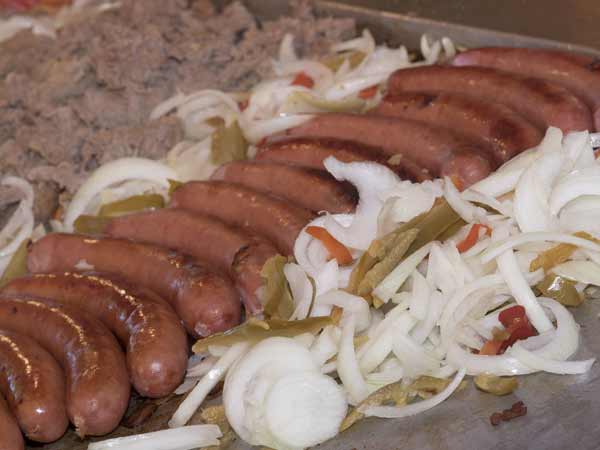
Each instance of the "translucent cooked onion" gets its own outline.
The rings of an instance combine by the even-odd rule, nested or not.
[[[175,428],[184,426],[190,419],[203,402],[207,396],[217,384],[217,383],[223,379],[228,370],[247,350],[249,344],[243,343],[239,343],[234,345],[228,350],[203,377],[180,405],[169,422],[169,427]]]
[[[525,308],[528,317],[532,324],[539,333],[545,332],[553,328],[552,324],[547,317],[522,273],[512,250],[508,250],[497,258],[498,268],[516,301]]]
[[[483,264],[490,262],[506,251],[530,242],[553,242],[571,244],[584,249],[600,252],[600,246],[592,241],[565,233],[543,232],[534,232],[532,233],[523,233],[510,237],[498,244],[490,246],[481,256],[480,259]]]
[[[588,372],[591,368],[595,361],[595,358],[581,361],[560,361],[544,358],[537,355],[533,352],[525,349],[518,341],[509,349],[509,353],[516,358],[522,363],[535,370],[558,374],[582,374]]]
[[[91,443],[88,446],[88,450],[153,450],[157,449],[164,450],[184,450],[200,448],[219,445],[219,438],[223,436],[217,425],[194,425],[192,426],[182,427],[175,429],[168,429],[149,433],[117,438]]]
[[[350,316],[342,328],[342,333],[340,341],[340,347],[337,359],[337,372],[353,403],[358,404],[369,395],[367,384],[361,373],[356,355],[354,346],[355,320],[353,316]]]

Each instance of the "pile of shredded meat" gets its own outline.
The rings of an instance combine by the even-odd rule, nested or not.
[[[25,177],[34,184],[36,199],[35,209],[36,221],[46,221],[55,211],[61,198],[68,199],[90,172],[106,161],[125,156],[162,157],[182,138],[183,133],[177,117],[167,117],[151,122],[148,117],[154,106],[179,91],[187,93],[201,89],[244,90],[269,74],[273,58],[285,33],[294,33],[298,53],[308,55],[320,55],[327,51],[331,43],[346,39],[355,33],[354,21],[347,19],[317,18],[307,2],[298,2],[290,16],[273,21],[260,21],[237,1],[220,11],[208,0],[123,0],[121,8],[105,12],[82,25],[74,23],[62,28],[55,39],[22,32],[0,46],[0,165],[3,174],[14,174]],[[16,192],[0,189],[0,217],[5,216],[18,197]]]

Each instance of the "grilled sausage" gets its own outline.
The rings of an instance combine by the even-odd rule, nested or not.
[[[9,409],[7,404],[1,394],[0,396],[0,449],[5,450],[24,450],[25,446],[23,436],[15,418]]]
[[[31,273],[42,273],[76,271],[83,267],[101,272],[114,273],[120,275],[132,284],[145,287],[155,292],[171,304],[190,333],[198,337],[229,329],[240,322],[240,299],[230,281],[224,275],[205,269],[180,253],[163,248],[124,240],[108,238],[94,239],[82,235],[57,233],[47,235],[32,245],[29,250],[28,267]]]
[[[480,66],[494,68],[527,76],[541,78],[561,85],[567,88],[586,102],[594,112],[594,123],[596,131],[600,131],[600,67],[590,58],[555,50],[519,48],[508,48],[490,47],[471,50],[458,54],[451,63],[456,66]]]
[[[286,163],[321,170],[325,169],[323,162],[327,157],[332,156],[343,162],[357,162],[372,161],[386,166],[399,175],[402,179],[411,179],[418,182],[432,178],[420,169],[413,169],[408,172],[399,166],[389,163],[388,158],[382,150],[348,141],[327,139],[306,139],[300,138],[268,142],[259,147],[255,159],[259,161],[270,161]]]
[[[127,408],[130,392],[130,386],[124,356],[115,338],[101,323],[85,312],[64,306],[47,299],[1,297],[0,302],[0,328],[27,335],[32,338],[53,355],[62,367],[66,375],[66,400],[68,416],[81,437],[88,435],[103,435],[111,432],[117,427]]]
[[[100,321],[111,330],[127,350],[126,357],[131,381],[137,392],[144,396],[156,398],[165,396],[173,392],[181,382],[185,374],[188,354],[187,336],[176,314],[166,302],[147,289],[136,288],[122,279],[111,275],[90,273],[84,274],[64,272],[48,274],[36,274],[15,279],[2,289],[2,293],[16,295],[26,295],[50,298],[61,304],[86,311]]]
[[[193,256],[210,267],[217,267],[220,271],[229,273],[238,288],[247,311],[251,314],[258,314],[262,309],[262,305],[256,294],[256,290],[262,283],[260,272],[266,260],[277,254],[277,249],[265,239],[251,235],[238,228],[232,227],[215,218],[179,208],[168,208],[150,212],[146,212],[113,218],[108,223],[104,231],[107,235],[118,238],[125,238],[158,245],[174,249]]]
[[[4,330],[0,330],[0,394],[5,396],[22,430],[30,440],[46,443],[59,439],[65,432],[69,423],[66,411],[64,373],[54,358],[36,342],[27,336]]]
[[[514,111],[501,104],[482,101],[475,98],[459,94],[439,93],[420,93],[406,92],[386,96],[377,107],[369,112],[371,114],[419,120],[434,125],[456,130],[471,137],[485,140],[492,150],[496,164],[501,164],[507,161],[520,152],[538,145],[543,136],[540,130]]]
[[[317,212],[324,211],[332,213],[349,213],[355,210],[357,199],[357,194],[353,187],[338,182],[326,172],[320,170],[310,169],[272,162],[240,161],[235,161],[221,166],[213,175],[211,179],[240,184],[260,192],[285,199],[304,208]]]
[[[491,172],[490,152],[481,151],[482,143],[473,141],[457,133],[412,120],[389,117],[332,113],[320,115],[309,121],[288,131],[288,135],[299,137],[346,139],[370,146],[379,147],[389,156],[396,155],[401,157],[398,164],[403,165],[407,160],[425,169],[433,176],[449,176],[462,186],[466,187],[486,177]]]
[[[565,132],[577,130],[588,130],[593,128],[592,116],[589,109],[585,103],[563,86],[532,77],[525,77],[489,68],[481,67],[424,66],[415,68],[401,69],[390,76],[388,86],[390,93],[409,92],[438,91],[467,94],[492,103],[501,102],[526,118],[539,128],[554,126],[560,128]]]
[[[302,229],[314,217],[311,211],[292,205],[288,202],[266,195],[240,185],[232,184],[220,181],[205,181],[203,182],[189,182],[178,188],[171,194],[171,206],[178,207],[213,216],[231,225],[241,227],[264,236],[274,243],[283,254],[291,256],[296,238]]]

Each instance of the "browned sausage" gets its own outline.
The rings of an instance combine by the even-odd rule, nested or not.
[[[368,113],[372,114],[420,120],[434,125],[456,130],[475,139],[484,139],[493,151],[495,162],[501,164],[507,161],[520,152],[538,145],[543,136],[542,132],[520,115],[502,104],[483,101],[460,94],[442,93],[427,93],[405,92],[385,96],[377,107]]]
[[[591,112],[585,103],[563,86],[533,77],[525,77],[489,68],[481,67],[425,66],[399,70],[390,76],[387,89],[393,94],[405,91],[415,92],[438,91],[467,94],[492,103],[503,103],[532,122],[536,126],[542,128],[553,126],[560,128],[564,131],[585,130],[592,129],[593,125]]]
[[[55,234],[47,235],[32,245],[29,250],[28,267],[32,273],[43,273],[85,270],[93,270],[118,274],[134,285],[139,285],[154,291],[172,305],[189,332],[198,337],[229,329],[240,322],[240,303],[239,298],[232,284],[225,276],[202,267],[180,253],[156,246],[137,243],[126,240],[107,238],[95,239],[75,234]]]
[[[5,450],[24,450],[25,446],[23,436],[15,418],[9,409],[2,395],[0,395],[0,449]]]
[[[327,139],[301,139],[289,139],[269,142],[258,147],[258,151],[255,159],[261,161],[283,162],[309,168],[321,170],[325,169],[323,162],[327,157],[332,156],[343,162],[357,162],[372,161],[386,166],[399,175],[402,179],[411,179],[418,182],[432,178],[420,169],[413,169],[409,171],[403,170],[400,166],[391,164],[387,155],[380,149],[375,148],[348,141]]]
[[[60,438],[65,432],[69,423],[66,411],[65,388],[65,375],[56,360],[34,340],[24,335],[5,330],[0,330],[0,394],[5,396],[23,432],[31,440],[45,443],[52,442]]]
[[[486,177],[491,172],[490,152],[480,149],[487,144],[475,142],[466,137],[451,131],[412,120],[389,117],[365,115],[339,114],[321,114],[302,125],[288,131],[288,135],[302,137],[346,139],[370,146],[379,147],[389,156],[396,155],[400,156],[399,164],[403,165],[407,161],[411,161],[424,168],[433,176],[448,176],[454,179],[457,184],[466,187]]]
[[[266,260],[277,254],[277,249],[265,239],[251,235],[238,228],[232,227],[215,218],[179,208],[168,208],[150,212],[146,212],[113,218],[108,223],[104,231],[110,237],[133,239],[137,241],[155,244],[174,249],[190,255],[211,267],[217,267],[220,271],[229,273],[241,294],[246,310],[251,314],[258,314],[262,309],[262,304],[256,294],[256,290],[262,283],[260,272]]]
[[[569,89],[587,103],[594,112],[594,123],[596,131],[600,130],[600,65],[594,64],[591,58],[555,50],[519,48],[508,48],[491,47],[474,49],[461,53],[454,58],[452,64],[456,66],[483,66],[520,74],[525,76],[536,77],[559,84]]]
[[[173,392],[181,382],[186,372],[188,349],[187,337],[178,317],[168,304],[149,290],[135,287],[120,278],[106,274],[88,273],[84,274],[64,272],[48,274],[36,274],[15,279],[2,289],[2,293],[50,298],[64,305],[86,311],[100,321],[113,332],[127,350],[127,364],[132,382],[137,392],[144,396],[156,398],[165,396]]]
[[[3,297],[0,301],[0,327],[9,330],[29,336],[49,351],[62,367],[66,375],[66,385],[67,413],[80,436],[93,435],[103,435],[109,433],[117,427],[127,408],[130,392],[130,387],[124,355],[114,337],[101,323],[85,312],[64,306],[47,299]]]
[[[272,162],[242,161],[235,161],[221,166],[213,175],[212,179],[225,181],[242,185],[260,192],[285,199],[304,208],[317,212],[324,211],[332,213],[349,213],[355,210],[357,199],[357,194],[353,187],[338,182],[325,171],[305,168]]]
[[[241,227],[264,236],[274,243],[283,254],[292,255],[295,240],[302,229],[314,216],[310,211],[293,205],[288,202],[266,195],[243,186],[219,181],[204,181],[202,182],[189,182],[178,188],[173,193],[171,197],[171,206],[178,207],[213,216],[231,225]]]

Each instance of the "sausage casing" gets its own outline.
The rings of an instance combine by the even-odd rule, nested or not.
[[[130,385],[124,355],[113,335],[101,323],[85,312],[64,306],[47,299],[3,297],[0,300],[0,328],[27,335],[35,340],[49,352],[59,362],[66,375],[66,395],[67,413],[80,436],[93,435],[103,435],[111,432],[117,427],[126,410],[130,394]]]
[[[92,273],[63,273],[37,274],[15,279],[3,288],[2,293],[10,295],[26,295],[50,298],[61,304],[86,311],[100,321],[113,332],[127,350],[126,355],[128,368],[133,386],[141,395],[154,398],[166,396],[175,390],[185,375],[188,353],[187,336],[177,316],[169,304],[148,290],[134,287],[129,283],[113,275]]]
[[[213,216],[231,225],[241,227],[263,236],[276,245],[279,250],[286,255],[291,255],[296,238],[307,223],[315,217],[309,210],[292,205],[288,202],[266,195],[243,186],[219,181],[199,181],[185,183],[172,193],[171,200],[171,206],[185,209]]]
[[[129,239],[159,245],[177,250],[190,255],[211,267],[217,267],[220,271],[229,273],[240,293],[247,311],[251,314],[259,313],[262,309],[262,305],[256,294],[256,290],[261,284],[260,272],[265,262],[271,257],[277,255],[277,249],[265,239],[248,233],[239,228],[230,226],[215,218],[179,208],[165,208],[160,210],[127,215],[111,219],[106,226],[104,232],[111,237]]]
[[[104,238],[94,239],[82,235],[54,233],[44,236],[29,248],[28,267],[31,273],[64,272],[82,270],[92,270],[117,274],[132,284],[142,286],[152,290],[171,304],[189,332],[198,337],[229,329],[240,322],[241,307],[238,295],[230,280],[222,274],[208,270],[180,253],[160,247],[122,239]]]
[[[47,443],[59,439],[65,432],[69,423],[66,411],[65,386],[65,377],[64,373],[55,359],[33,339],[27,336],[9,331],[0,329],[0,393],[5,396],[24,434],[33,441]]]

